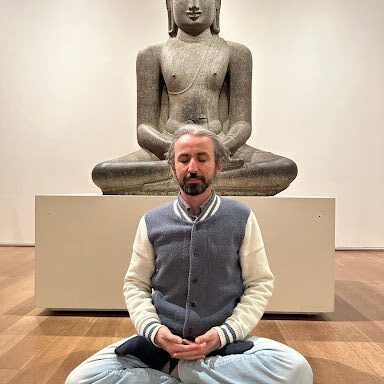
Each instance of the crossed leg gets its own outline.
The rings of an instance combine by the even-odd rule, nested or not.
[[[108,346],[86,360],[73,370],[64,384],[178,384],[182,383],[189,384],[306,384],[312,384],[313,380],[312,371],[306,359],[296,351],[285,345],[269,339],[254,337],[247,338],[254,343],[254,347],[240,355],[214,356],[194,361],[180,361],[178,366],[179,380],[162,371],[152,369],[138,359],[132,356],[119,357],[114,353],[114,349],[125,340],[113,344]]]

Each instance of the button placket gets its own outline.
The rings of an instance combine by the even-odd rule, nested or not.
[[[189,336],[193,334],[194,324],[191,318],[194,318],[195,315],[192,315],[190,312],[196,310],[197,304],[196,295],[197,271],[199,270],[198,266],[199,262],[197,258],[199,255],[198,247],[194,247],[198,242],[198,235],[196,238],[197,232],[196,228],[198,222],[194,222],[191,229],[190,258],[188,282],[188,289],[186,311],[186,320],[184,324],[186,333]]]

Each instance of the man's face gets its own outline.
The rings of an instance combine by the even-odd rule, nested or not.
[[[176,25],[182,30],[188,34],[196,36],[203,32],[211,26],[214,20],[216,11],[215,6],[215,0],[173,0],[173,14]]]
[[[211,190],[211,185],[215,178],[215,176],[220,174],[221,170],[221,166],[216,166],[214,156],[214,145],[212,141],[209,137],[201,136],[184,135],[179,138],[175,144],[175,175],[182,190],[187,194],[193,196],[200,195],[208,189]]]

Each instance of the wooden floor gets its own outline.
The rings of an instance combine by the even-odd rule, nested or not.
[[[288,316],[266,315],[253,333],[262,336],[272,338],[292,346],[306,356],[314,371],[315,383],[328,384],[373,384],[384,383],[384,252],[375,251],[367,252],[346,252],[337,251],[336,256],[336,309],[334,313],[312,316]],[[127,316],[121,313],[54,313],[34,306],[34,247],[0,247],[0,384],[62,384],[70,371],[84,359],[107,344],[118,340],[132,333],[133,329]]]

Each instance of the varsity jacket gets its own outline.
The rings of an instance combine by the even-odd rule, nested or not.
[[[212,328],[216,329],[219,335],[222,347],[237,340],[243,340],[257,324],[263,313],[273,289],[273,277],[268,264],[260,231],[255,215],[250,209],[235,200],[214,195],[195,220],[188,215],[182,203],[178,200],[153,209],[144,215],[140,221],[133,247],[131,262],[125,277],[124,288],[124,295],[129,313],[138,334],[143,336],[154,342],[157,331],[163,325],[167,326],[171,332],[184,338],[192,339],[203,334]]]

